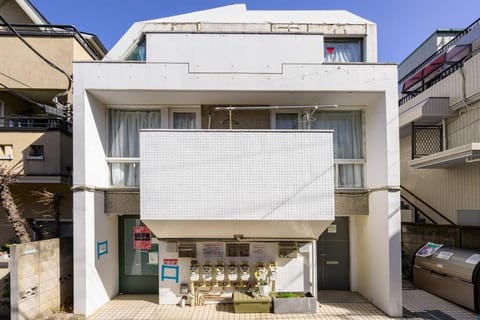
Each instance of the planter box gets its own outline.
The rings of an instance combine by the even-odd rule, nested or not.
[[[246,293],[235,291],[233,295],[233,301],[234,313],[270,313],[271,305],[271,297],[258,297],[254,298]]]
[[[273,309],[274,313],[282,314],[305,313],[316,313],[317,302],[315,297],[314,297],[309,293],[304,293],[306,294],[301,293],[302,296],[300,297],[285,298],[273,297]]]

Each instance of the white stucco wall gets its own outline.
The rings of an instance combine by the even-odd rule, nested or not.
[[[235,73],[239,72],[268,73],[282,73],[282,63],[322,63],[324,59],[323,36],[316,34],[307,35],[303,34],[223,34],[153,33],[146,36],[147,43],[146,62],[188,63],[190,72],[194,73],[201,72],[224,72]]]
[[[74,193],[74,237],[74,312],[77,314],[90,315],[99,307],[118,294],[119,289],[118,258],[118,225],[116,216],[108,216],[103,213],[104,199],[102,192],[78,191]],[[106,241],[108,244],[108,253],[98,256],[97,243]]]

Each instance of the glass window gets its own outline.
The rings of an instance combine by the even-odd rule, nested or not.
[[[173,115],[173,128],[176,129],[195,129],[196,119],[196,113],[194,112],[174,112]]]
[[[363,62],[362,53],[362,42],[360,39],[346,40],[336,40],[326,39],[324,43],[324,52],[325,62]]]
[[[161,128],[161,110],[142,110],[144,111],[123,110],[109,109],[109,148],[108,157],[139,157],[139,129],[156,128]]]
[[[139,157],[139,130],[149,128],[161,128],[161,110],[136,111],[130,110],[120,110],[110,109],[108,118],[109,128],[109,137],[108,156],[118,158],[131,158]],[[110,162],[109,165],[111,185],[118,186],[124,186],[135,187],[139,186],[139,162],[119,161],[121,162]]]
[[[334,143],[334,159],[363,159],[363,140],[362,117],[362,111],[329,111],[327,112],[318,112],[314,114],[314,118],[310,125],[311,125],[311,129],[333,129],[334,131],[333,137]]]
[[[133,50],[127,57],[126,60],[129,61],[146,61],[146,41],[145,36],[143,39],[139,41],[137,45]]]
[[[364,167],[363,163],[354,163],[356,158],[359,162],[363,162],[363,124],[361,111],[326,111],[324,112],[318,112],[314,114],[314,118],[310,124],[312,129],[333,129],[334,156],[336,165],[336,188],[362,188],[364,185]],[[342,159],[349,160],[342,163]]]
[[[139,238],[137,231],[138,231],[138,227],[145,227],[143,223],[138,219],[129,218],[125,219],[124,230],[124,235],[125,263],[124,268],[125,275],[133,275],[137,276],[146,275],[158,275],[158,248],[158,244],[152,243],[152,236],[151,233],[148,239],[145,237]],[[157,259],[152,259],[152,256],[156,256]]]
[[[275,125],[276,129],[298,129],[298,114],[296,113],[276,113],[275,116]]]
[[[27,158],[31,160],[43,160],[44,158],[44,146],[42,145],[31,145],[29,149],[29,154]]]

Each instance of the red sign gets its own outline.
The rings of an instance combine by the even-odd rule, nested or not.
[[[335,49],[334,47],[328,47],[326,48],[328,53],[329,54],[333,54],[333,53]]]
[[[134,250],[150,250],[151,248],[151,233],[149,229],[145,226],[133,226],[133,244]]]

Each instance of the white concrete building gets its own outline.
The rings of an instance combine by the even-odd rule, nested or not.
[[[251,11],[241,4],[134,24],[100,63],[81,62],[75,63],[74,162],[75,288],[75,312],[89,315],[118,293],[159,293],[159,303],[178,303],[187,295],[190,303],[226,299],[231,292],[247,285],[255,287],[264,279],[276,291],[316,292],[323,289],[340,289],[358,291],[389,315],[400,316],[402,311],[401,293],[398,122],[396,65],[376,63],[376,24],[344,11]]]

